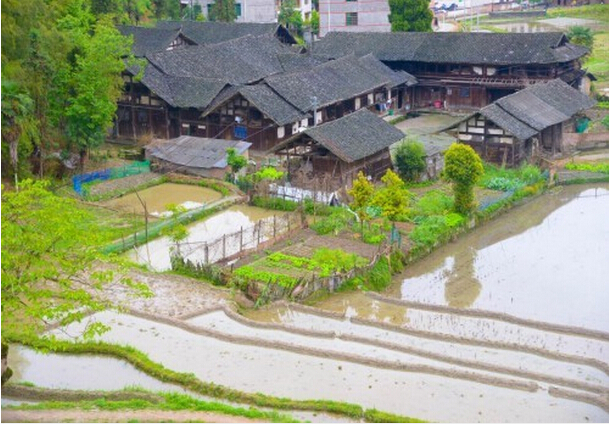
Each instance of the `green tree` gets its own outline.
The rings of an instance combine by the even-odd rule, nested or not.
[[[38,144],[39,138],[38,123],[34,115],[34,103],[27,93],[23,92],[17,84],[10,81],[2,80],[2,161],[8,159],[10,163],[3,163],[3,169],[7,174],[9,169],[13,172],[15,183],[16,185],[18,181],[18,174],[30,171],[21,166],[33,150],[34,145]]]
[[[362,221],[367,218],[365,209],[368,205],[374,193],[374,186],[367,178],[361,170],[357,175],[357,178],[353,181],[352,186],[347,192],[353,199],[350,206],[354,210],[355,210]]]
[[[484,172],[482,161],[473,149],[468,145],[457,143],[453,143],[445,154],[445,163],[444,174],[447,180],[452,182],[455,200],[455,211],[464,215],[469,213],[475,208],[475,202],[473,188]]]
[[[408,208],[410,195],[406,188],[404,183],[397,174],[389,168],[381,179],[383,187],[376,190],[370,204],[382,208],[382,215],[393,221],[405,216],[408,212]]]
[[[157,20],[166,19],[171,19],[175,20],[180,18],[180,0],[153,0],[151,2],[154,14],[154,16]]]
[[[430,32],[433,14],[429,6],[429,1],[425,0],[389,0],[389,5],[390,9],[389,20],[392,32]]]
[[[227,156],[227,163],[231,168],[231,181],[234,181],[237,173],[247,165],[247,160],[244,156],[237,154],[236,148],[229,148],[226,150]]]
[[[423,144],[414,139],[408,139],[399,145],[395,156],[396,166],[398,169],[400,176],[407,181],[416,181],[419,177],[426,169],[426,154]]]
[[[296,8],[296,4],[295,0],[283,0],[281,3],[279,12],[278,17],[278,23],[279,23],[287,28],[296,32],[301,35],[302,31],[303,22],[301,13]]]
[[[133,289],[140,294],[148,294],[146,287],[126,278],[116,279],[113,272],[101,270],[99,249],[103,241],[100,229],[93,216],[71,199],[56,196],[47,189],[48,184],[41,181],[24,180],[17,191],[2,190],[1,241],[2,263],[1,271],[2,319],[2,335],[4,340],[12,335],[36,337],[44,324],[57,323],[64,325],[81,320],[91,311],[101,311],[111,306],[107,301],[103,301],[99,295],[107,284],[117,282]],[[89,325],[84,334],[85,338],[102,332],[107,328],[99,323]]]
[[[211,7],[209,19],[211,21],[229,22],[234,22],[237,17],[234,0],[215,0]]]
[[[581,45],[587,47],[591,51],[593,47],[594,40],[594,36],[591,28],[582,26],[573,26],[568,29],[567,36],[571,43]]]

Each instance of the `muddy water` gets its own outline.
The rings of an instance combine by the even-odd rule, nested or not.
[[[235,205],[200,222],[192,224],[187,227],[189,234],[187,238],[180,243],[182,255],[187,259],[197,262],[205,262],[205,254],[204,243],[216,240],[227,234],[238,232],[242,228],[251,230],[244,232],[243,247],[255,247],[257,240],[254,236],[253,227],[256,222],[263,219],[271,223],[273,215],[280,215],[275,211],[270,211],[265,209],[243,205]],[[174,247],[174,243],[167,237],[162,237],[146,244],[138,247],[128,253],[129,258],[135,262],[147,265],[151,269],[157,271],[163,271],[171,269],[170,258],[170,249]],[[241,240],[236,237],[227,242],[225,247],[227,256],[237,252],[240,247]],[[214,248],[209,248],[208,255],[210,263],[220,258],[224,247],[219,244]],[[260,240],[266,240],[273,232],[270,224],[263,233]]]
[[[219,192],[203,187],[193,185],[169,183],[165,183],[139,191],[139,196],[146,205],[149,213],[153,216],[163,216],[167,214],[166,206],[170,204],[180,205],[188,209],[194,209],[214,201],[219,200],[222,196]],[[106,206],[124,211],[143,215],[144,211],[142,206],[135,193],[131,193],[122,197],[102,203]]]
[[[426,258],[408,267],[399,280],[389,288],[387,294],[407,300],[463,308],[471,308],[501,312],[524,318],[609,332],[609,291],[607,287],[609,266],[609,184],[593,186],[570,186],[554,194],[547,194],[509,212],[452,243],[439,249]]]
[[[538,422],[603,421],[609,419],[609,415],[600,408],[585,403],[551,397],[545,389],[529,392],[436,375],[394,371],[332,359],[258,346],[232,343],[188,332],[180,328],[134,317],[105,312],[95,315],[99,320],[110,325],[112,329],[102,337],[106,342],[127,343],[147,353],[152,360],[176,371],[195,373],[198,378],[250,392],[259,392],[298,399],[332,399],[360,404],[366,408],[373,408],[435,421],[525,421]]]
[[[26,347],[11,344],[9,351],[8,362],[14,373],[11,378],[11,382],[30,382],[39,387],[76,390],[119,390],[129,387],[136,386],[155,391],[184,391],[181,387],[161,382],[136,369],[127,362],[104,356],[43,354]]]

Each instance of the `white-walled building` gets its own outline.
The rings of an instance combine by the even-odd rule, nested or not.
[[[331,31],[360,32],[390,32],[391,28],[388,17],[390,12],[388,0],[319,0],[320,28],[320,37]]]
[[[277,21],[281,0],[235,0],[235,10],[237,17],[236,22],[267,23],[273,23]],[[296,5],[296,9],[300,11],[303,21],[310,18],[312,10],[312,0],[295,0]],[[208,19],[211,8],[215,1],[213,0],[193,0],[194,3],[198,1],[201,6],[203,15]],[[189,0],[182,0],[184,4],[189,4]]]

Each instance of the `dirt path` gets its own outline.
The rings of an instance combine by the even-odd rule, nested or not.
[[[69,422],[111,422],[115,423],[126,422],[203,422],[229,423],[250,422],[263,422],[261,421],[248,419],[244,417],[197,411],[175,411],[153,410],[123,411],[96,411],[74,410],[10,410],[2,409],[2,422],[46,422],[50,423]]]

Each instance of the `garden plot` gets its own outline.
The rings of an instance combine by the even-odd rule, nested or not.
[[[557,421],[602,421],[609,418],[609,413],[598,407],[582,402],[550,396],[547,390],[538,388],[527,379],[510,378],[509,387],[483,383],[461,378],[451,378],[450,373],[440,375],[427,373],[392,370],[343,359],[334,359],[334,354],[323,349],[315,356],[299,345],[290,350],[277,348],[277,339],[269,340],[249,336],[247,343],[239,336],[218,332],[213,338],[209,329],[184,325],[177,321],[170,325],[134,317],[106,312],[95,315],[96,319],[111,326],[111,331],[102,336],[103,340],[113,343],[127,343],[144,352],[154,361],[178,372],[191,372],[200,379],[250,392],[260,392],[299,399],[329,399],[356,403],[366,407],[437,421]],[[68,330],[79,331],[79,324],[74,324]],[[322,338],[311,337],[315,345]],[[521,390],[526,387],[531,391]]]

